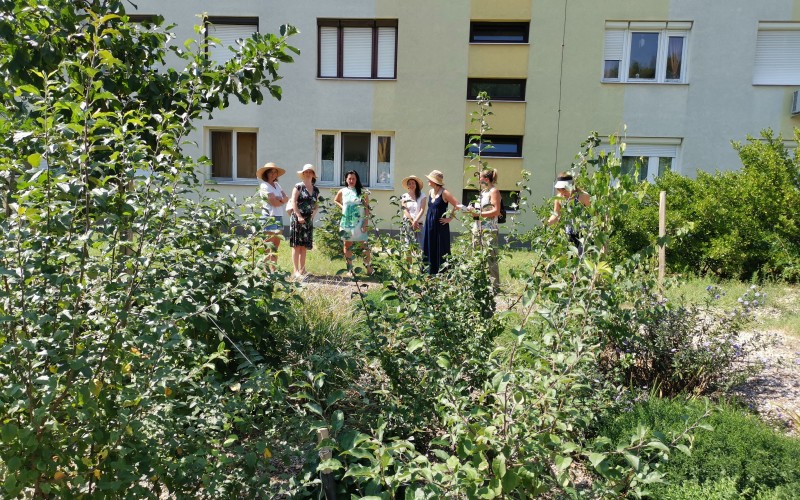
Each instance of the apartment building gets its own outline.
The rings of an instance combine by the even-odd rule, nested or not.
[[[667,168],[692,176],[696,171],[733,170],[741,166],[732,144],[769,127],[789,138],[800,121],[800,0],[733,0],[706,2],[687,0],[493,0],[290,0],[173,0],[166,2],[139,0],[133,15],[163,14],[179,41],[198,37],[193,28],[206,13],[210,34],[224,42],[208,52],[217,61],[229,56],[226,46],[255,31],[276,33],[282,23],[294,24],[301,32],[290,40],[301,52],[294,63],[281,67],[283,98],[258,105],[234,105],[196,124],[194,155],[207,155],[214,165],[199,174],[221,194],[243,199],[256,191],[255,168],[270,160],[290,171],[281,182],[286,186],[296,182],[293,173],[307,163],[316,164],[323,195],[339,189],[344,171],[356,169],[377,202],[376,212],[387,229],[396,210],[389,199],[404,192],[400,179],[438,169],[445,173],[446,187],[459,197],[469,196],[471,173],[465,174],[465,152],[477,93],[484,89],[493,96],[490,137],[494,147],[485,153],[491,167],[498,169],[500,190],[511,199],[524,170],[531,172],[532,203],[551,197],[554,174],[568,168],[588,132],[626,137],[625,165],[642,162],[641,177],[652,179]]]

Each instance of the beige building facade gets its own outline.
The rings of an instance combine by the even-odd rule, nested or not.
[[[551,196],[554,174],[568,168],[590,131],[623,136],[627,144],[625,164],[641,163],[641,177],[652,179],[667,167],[692,177],[696,171],[733,170],[741,166],[732,144],[769,127],[789,138],[800,123],[800,0],[735,0],[700,2],[693,0],[556,0],[348,0],[344,1],[208,0],[139,0],[131,15],[163,15],[179,42],[200,36],[192,28],[208,15],[210,33],[228,45],[251,31],[276,33],[282,23],[294,24],[301,32],[289,41],[301,51],[293,63],[281,67],[283,98],[258,105],[235,104],[196,124],[194,155],[210,157],[212,166],[199,173],[221,195],[243,200],[256,191],[255,168],[271,160],[289,171],[281,181],[285,188],[297,182],[294,173],[306,163],[314,163],[320,175],[318,184],[325,195],[339,189],[345,170],[356,169],[372,193],[383,228],[391,228],[396,209],[389,200],[405,191],[400,179],[413,174],[422,177],[435,168],[444,172],[446,186],[460,199],[469,195],[465,153],[477,91],[488,90],[493,98],[489,137],[494,144],[486,159],[499,173],[499,187],[508,198],[517,190],[523,168],[530,172],[531,202],[538,203]],[[223,61],[228,51],[216,46],[208,56]]]

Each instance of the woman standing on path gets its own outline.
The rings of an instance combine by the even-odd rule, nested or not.
[[[313,165],[307,163],[301,171],[297,172],[302,180],[294,186],[291,199],[292,214],[290,228],[290,245],[292,249],[292,259],[295,278],[303,280],[307,273],[305,267],[307,250],[313,248],[313,220],[318,208],[319,190],[315,185],[317,176]]]
[[[270,162],[261,167],[256,173],[256,177],[260,180],[259,195],[263,201],[262,212],[262,222],[264,226],[264,230],[268,235],[266,239],[268,256],[271,263],[270,270],[274,272],[278,257],[278,249],[283,231],[283,217],[285,213],[285,205],[289,201],[289,197],[277,181],[279,177],[285,174],[285,170]]]
[[[373,274],[370,250],[368,243],[368,220],[369,214],[368,193],[363,188],[358,173],[354,170],[350,170],[345,175],[346,186],[338,191],[333,201],[342,211],[342,216],[339,228],[343,243],[343,251],[348,271],[353,269],[353,259],[352,248],[354,241],[363,244],[363,259],[368,275]]]
[[[562,211],[565,207],[570,214],[565,226],[565,231],[570,242],[576,247],[579,257],[583,255],[583,244],[581,240],[581,236],[575,222],[575,218],[572,212],[580,206],[587,207],[590,205],[590,198],[589,194],[575,187],[573,176],[567,172],[559,173],[554,187],[557,192],[557,197],[554,203],[553,213],[546,223],[549,226],[561,221]]]
[[[454,217],[445,217],[449,203],[458,208],[463,208],[449,191],[444,188],[444,180],[443,173],[434,169],[427,177],[430,190],[427,202],[428,208],[424,229],[423,248],[423,257],[429,267],[428,272],[432,275],[438,274],[446,256],[450,254],[450,229],[449,224]]]
[[[497,174],[497,169],[485,169],[480,172],[479,177],[481,192],[480,198],[477,203],[478,206],[472,209],[474,221],[472,231],[474,248],[488,243],[489,256],[488,261],[489,273],[495,288],[499,286],[498,244],[498,234],[499,230],[497,219],[500,214],[501,200],[501,192],[496,188]]]
[[[425,213],[426,207],[426,198],[421,191],[423,186],[422,181],[419,177],[413,175],[403,179],[402,184],[408,191],[401,196],[400,201],[403,212],[403,217],[401,231],[407,244],[411,246],[415,244],[418,246],[422,245],[423,234],[422,230],[423,226],[421,220]]]

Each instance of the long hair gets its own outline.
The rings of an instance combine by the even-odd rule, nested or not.
[[[413,179],[409,179],[409,182],[414,182],[415,187],[414,191],[415,195],[415,200],[419,199],[421,195],[421,188],[420,184],[417,180]]]
[[[350,174],[354,175],[356,179],[355,188],[357,194],[360,198],[362,191],[363,187],[360,178],[359,174],[354,170],[350,170],[345,173],[345,181]]]

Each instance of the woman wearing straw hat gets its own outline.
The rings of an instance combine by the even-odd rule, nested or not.
[[[444,177],[442,171],[434,170],[426,176],[430,187],[429,196],[427,201],[428,211],[424,228],[424,233],[422,249],[424,258],[428,265],[429,274],[433,275],[438,274],[446,256],[450,254],[450,229],[449,224],[454,217],[446,217],[448,203],[460,209],[462,207],[451,193],[444,188]]]
[[[421,247],[423,234],[422,230],[423,224],[421,220],[425,213],[426,207],[426,198],[422,191],[423,185],[422,180],[418,177],[413,175],[402,179],[402,185],[407,188],[407,192],[402,195],[400,199],[400,203],[403,211],[403,215],[401,231],[407,244],[411,245],[414,243]]]
[[[588,207],[591,201],[589,194],[577,188],[574,184],[573,176],[568,172],[561,172],[557,177],[554,187],[557,192],[557,197],[554,203],[553,213],[546,223],[549,226],[559,222],[564,206],[571,215],[579,206]],[[574,224],[574,216],[571,216],[564,227],[569,240],[576,248],[580,257],[583,253],[583,245],[581,240],[581,236]]]
[[[319,190],[315,185],[317,176],[313,165],[307,163],[297,174],[303,180],[294,186],[291,199],[292,214],[290,228],[290,245],[292,249],[292,257],[294,277],[301,280],[307,275],[305,267],[307,250],[313,248],[313,220],[318,208]]]
[[[283,217],[285,213],[285,206],[289,199],[277,180],[281,176],[285,174],[285,170],[271,162],[258,169],[255,176],[260,180],[259,195],[263,201],[262,210],[262,220],[264,224],[264,231],[269,235],[266,239],[268,250],[268,257],[271,262],[270,269],[274,271],[278,256],[278,249],[283,231]]]

